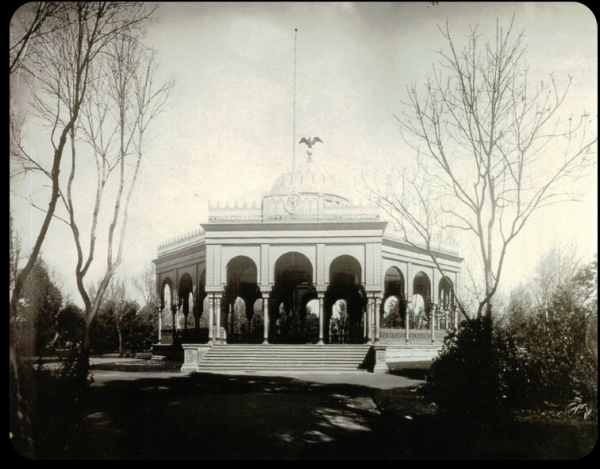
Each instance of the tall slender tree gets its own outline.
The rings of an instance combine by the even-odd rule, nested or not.
[[[467,266],[473,280],[482,279],[482,289],[473,291],[477,294],[477,318],[492,318],[492,299],[497,292],[509,247],[536,211],[552,205],[578,199],[574,189],[580,177],[588,173],[594,162],[597,139],[590,131],[592,120],[588,112],[563,116],[559,114],[565,102],[572,78],[562,88],[553,77],[536,85],[529,82],[523,33],[515,33],[512,21],[506,29],[497,24],[494,39],[483,44],[477,26],[471,29],[465,46],[461,49],[451,34],[447,23],[441,31],[448,48],[440,53],[441,59],[421,87],[414,83],[409,86],[402,114],[397,117],[404,140],[415,152],[415,170],[391,170],[383,180],[365,178],[367,194],[393,218],[405,240],[426,252],[442,273],[437,257],[448,233],[457,232],[469,237],[477,247],[477,265]]]
[[[90,67],[92,93],[82,106],[83,119],[80,126],[71,128],[69,135],[71,150],[71,166],[66,188],[59,193],[68,215],[66,222],[71,230],[77,253],[77,260],[75,272],[77,287],[84,304],[85,328],[79,367],[81,378],[85,379],[89,366],[90,338],[90,327],[100,308],[104,294],[122,261],[128,218],[128,210],[144,155],[146,134],[149,125],[165,108],[173,82],[158,83],[156,52],[144,46],[138,37],[126,30],[124,35],[109,44],[102,60]],[[93,204],[87,211],[76,204],[77,155],[80,148],[79,135],[81,139],[92,152],[96,171],[96,186]],[[90,296],[85,280],[96,254],[98,233],[105,219],[99,215],[104,205],[111,213],[106,224],[107,234],[106,267],[94,297]],[[81,219],[88,221],[91,228],[87,242],[88,250],[84,252],[84,237],[80,228]]]

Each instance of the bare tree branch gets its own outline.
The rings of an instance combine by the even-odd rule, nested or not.
[[[571,188],[578,179],[591,171],[598,138],[589,132],[590,117],[585,113],[577,120],[560,118],[559,113],[567,97],[571,80],[561,89],[553,76],[533,88],[528,81],[528,68],[524,63],[526,48],[523,43],[524,34],[513,31],[513,23],[504,29],[497,25],[495,40],[485,43],[481,48],[477,27],[471,28],[466,45],[460,48],[452,36],[447,22],[440,30],[447,43],[449,52],[440,51],[440,65],[435,66],[422,87],[412,84],[407,89],[408,98],[401,115],[396,117],[405,142],[416,151],[416,169],[409,173],[404,171],[401,178],[394,172],[389,173],[383,182],[364,178],[366,196],[384,209],[397,223],[407,242],[410,236],[419,241],[414,244],[427,252],[440,271],[434,241],[440,232],[459,231],[476,239],[478,256],[482,264],[484,292],[479,299],[477,315],[491,317],[492,299],[497,292],[509,245],[521,232],[533,213],[545,207],[577,199]],[[478,278],[469,270],[472,280]]]

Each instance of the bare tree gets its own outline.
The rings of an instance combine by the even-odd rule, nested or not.
[[[31,105],[37,116],[50,130],[50,143],[53,149],[51,158],[37,158],[20,136],[24,117],[11,106],[10,111],[10,140],[11,176],[21,175],[28,171],[37,171],[49,178],[51,190],[47,208],[36,207],[45,212],[45,217],[28,260],[18,276],[11,293],[10,316],[14,316],[23,285],[39,254],[59,199],[61,162],[69,134],[73,131],[80,117],[81,108],[88,96],[91,81],[90,66],[101,57],[105,49],[116,39],[139,29],[147,22],[156,7],[139,2],[70,2],[54,9],[54,5],[40,4],[34,8],[35,12],[22,37],[11,42],[11,73],[18,69],[26,70],[26,80],[30,88]]]
[[[9,129],[10,135],[10,178],[35,170],[49,178],[50,192],[43,222],[27,261],[11,285],[9,312],[10,323],[17,315],[17,306],[25,283],[37,260],[56,209],[60,191],[60,174],[62,158],[69,134],[79,120],[81,107],[89,91],[89,68],[111,41],[128,31],[141,29],[156,8],[140,2],[39,2],[24,6],[30,10],[21,23],[11,25],[10,46],[10,70],[11,92]],[[14,336],[10,334],[10,375],[11,391],[15,396],[15,421],[10,425],[18,435],[23,454],[34,459],[34,446],[28,414],[28,402],[36,392],[27,392],[32,380],[26,379],[27,371],[21,369],[20,359],[13,344]],[[22,140],[21,127],[33,110],[50,131],[51,152],[38,158],[34,156],[32,140]],[[20,107],[16,105],[15,89],[20,82],[29,86],[29,103]]]
[[[129,300],[128,295],[128,287],[127,283],[124,279],[113,277],[105,293],[105,301],[103,302],[104,306],[110,310],[115,320],[118,338],[118,353],[121,358],[123,355],[123,348],[122,327],[123,317],[127,310],[127,304]]]
[[[447,25],[441,30],[450,51],[441,53],[440,67],[434,66],[422,89],[413,83],[408,89],[408,97],[403,114],[397,117],[405,142],[416,152],[416,170],[392,170],[383,181],[365,178],[367,195],[375,201],[394,219],[405,241],[427,252],[442,272],[435,256],[447,233],[459,232],[471,237],[475,243],[479,265],[466,266],[476,288],[478,277],[484,280],[478,295],[477,317],[491,318],[493,298],[497,291],[509,245],[519,235],[534,212],[551,205],[577,199],[570,185],[589,171],[597,138],[589,133],[590,116],[584,112],[580,115],[561,118],[558,112],[565,101],[571,80],[562,90],[553,77],[535,86],[528,82],[528,68],[524,62],[523,33],[515,34],[512,22],[506,30],[497,25],[495,39],[482,45],[477,27],[471,29],[466,47],[459,49]]]
[[[539,311],[543,312],[547,319],[549,316],[549,312],[553,299],[561,288],[574,288],[573,283],[574,278],[581,265],[581,261],[574,246],[565,246],[557,245],[546,254],[538,263],[535,273],[535,278],[531,285],[532,293],[532,297]]]
[[[84,303],[85,327],[81,358],[81,374],[84,379],[89,366],[90,336],[90,327],[99,310],[104,295],[114,274],[122,261],[128,214],[128,210],[144,153],[144,142],[149,123],[164,109],[173,83],[157,84],[157,64],[155,51],[148,49],[132,34],[125,34],[108,45],[104,59],[90,67],[92,92],[82,106],[83,119],[80,126],[71,128],[69,134],[71,145],[71,168],[66,189],[59,194],[68,214],[66,222],[71,229],[77,253],[77,263],[75,271],[78,290]],[[88,211],[76,208],[75,185],[79,146],[83,141],[93,154],[96,173],[96,188],[93,206]],[[97,236],[103,219],[100,215],[103,204],[107,205],[111,213],[108,223],[106,269],[93,297],[84,282],[95,256]],[[91,227],[85,253],[82,233],[79,227],[81,218],[89,221]]]
[[[139,277],[133,277],[133,285],[142,297],[144,303],[144,307],[149,312],[153,314],[157,312],[160,302],[156,289],[155,267],[153,263],[149,263]],[[162,314],[159,311],[158,314]]]
[[[29,10],[16,15],[11,22],[9,49],[9,70],[11,75],[21,69],[26,62],[32,51],[35,51],[39,41],[43,40],[46,36],[57,29],[68,26],[63,17],[57,21],[52,21],[57,19],[62,15],[66,8],[66,4],[62,2],[32,2],[20,7]],[[53,24],[48,25],[49,21]]]

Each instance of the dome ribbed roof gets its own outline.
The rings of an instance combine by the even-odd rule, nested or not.
[[[307,162],[299,166],[294,170],[289,170],[281,174],[274,183],[269,194],[271,196],[286,195],[293,192],[300,194],[303,193],[323,193],[336,195],[347,198],[346,191],[340,180],[334,176],[322,170],[317,164],[313,163],[311,158],[309,157]]]

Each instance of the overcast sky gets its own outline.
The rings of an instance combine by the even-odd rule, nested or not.
[[[471,26],[477,23],[484,39],[492,40],[497,18],[505,26],[515,14],[515,29],[524,30],[531,76],[541,78],[553,72],[562,84],[570,73],[574,79],[565,113],[587,111],[597,117],[597,22],[592,12],[578,3],[492,3],[441,3],[435,7],[424,3],[163,3],[148,31],[147,41],[158,50],[163,74],[176,81],[169,110],[155,122],[131,208],[122,273],[137,275],[156,255],[158,242],[198,227],[207,217],[208,201],[243,200],[260,202],[279,174],[292,165],[294,31],[297,27],[296,137],[319,136],[324,143],[318,154],[318,163],[348,180],[364,171],[410,165],[415,156],[403,143],[393,114],[400,114],[407,84],[422,81],[438,58],[436,51],[446,46],[438,28],[448,19],[450,30],[460,42]],[[555,206],[535,216],[511,249],[505,272],[505,287],[528,279],[536,262],[553,244],[575,242],[586,259],[597,251],[597,178],[595,174],[580,182],[586,196],[581,203]],[[81,303],[74,284],[75,253],[71,233],[63,223],[53,223],[43,248],[43,258],[61,273],[66,289],[77,303]],[[19,197],[35,193],[37,203],[44,205],[43,180],[30,176],[20,184],[11,184],[11,204],[26,250],[32,246],[43,216]],[[49,153],[43,131],[32,122],[25,132],[40,154]],[[105,269],[105,255],[100,250],[88,279],[96,277]],[[89,200],[93,189],[79,193],[81,206]],[[298,163],[305,159],[304,150],[296,150]]]

